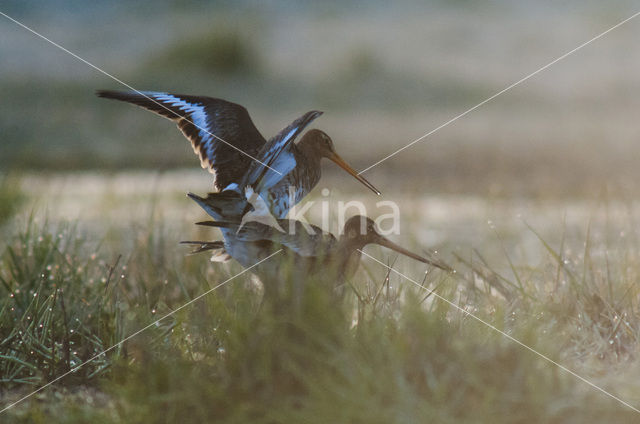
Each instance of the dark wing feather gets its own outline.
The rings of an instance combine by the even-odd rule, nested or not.
[[[211,250],[224,249],[224,242],[220,241],[214,241],[210,242],[202,241],[181,241],[180,244],[185,244],[195,246],[193,252],[192,250],[191,254],[201,253],[200,252]]]
[[[236,240],[243,242],[251,242],[268,241],[285,246],[299,255],[306,257],[312,257],[330,254],[337,242],[335,238],[331,233],[325,232],[319,227],[314,225],[308,224],[315,234],[310,234],[301,221],[295,220],[282,219],[277,222],[285,231],[284,233],[272,227],[254,221],[248,222],[243,225],[237,222],[211,221],[198,222],[197,225],[201,225],[227,229],[233,232]]]
[[[270,188],[287,175],[296,165],[296,161],[292,149],[293,143],[297,136],[314,120],[323,113],[319,111],[311,111],[298,118],[263,145],[257,157],[258,161],[251,163],[244,179],[244,185],[250,185],[254,187],[257,192]]]
[[[225,262],[231,259],[231,257],[227,251],[223,241],[214,241],[210,242],[200,241],[182,241],[179,243],[195,246],[193,250],[189,253],[192,255],[206,251],[211,251],[212,255],[210,260],[213,262]]]
[[[304,224],[301,221],[284,219],[279,221],[280,226],[285,229],[286,233],[277,232],[275,241],[285,246],[301,256],[308,257],[324,257],[331,254],[337,243],[336,239],[331,233],[323,231],[320,227],[306,223],[311,228],[314,233],[310,234]],[[295,231],[291,231],[290,225],[295,226]]]
[[[190,140],[195,153],[200,157],[202,168],[207,168],[214,176],[215,187],[220,190],[240,180],[263,147],[265,140],[253,123],[246,109],[240,105],[216,98],[157,92],[127,92],[100,90],[96,94],[101,97],[125,101],[142,107],[174,121],[185,136]]]
[[[213,193],[209,193],[207,197],[203,198],[193,193],[188,193],[188,196],[193,200],[213,218],[219,220],[232,220],[241,219],[243,212],[248,204],[246,199],[240,194],[234,191],[222,191],[224,192]]]

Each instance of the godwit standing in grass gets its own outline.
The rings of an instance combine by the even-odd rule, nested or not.
[[[334,162],[377,194],[381,194],[374,186],[361,176],[336,153],[332,140],[326,133],[316,129],[309,130],[297,144],[292,143],[301,131],[323,112],[315,111],[307,112],[267,142],[257,130],[245,108],[240,105],[216,98],[156,92],[129,92],[98,90],[97,96],[133,103],[174,121],[182,132],[191,142],[195,153],[199,155],[202,167],[208,169],[214,176],[214,187],[221,193],[210,193],[208,197],[200,200],[211,207],[206,211],[216,219],[241,216],[246,210],[245,189],[249,186],[265,200],[272,215],[278,218],[284,218],[291,207],[298,202],[315,187],[321,176],[320,160],[326,158]]]
[[[291,267],[295,279],[305,279],[310,276],[319,276],[338,282],[351,278],[358,268],[361,256],[361,251],[367,244],[377,244],[391,249],[399,253],[448,272],[453,271],[450,267],[436,258],[425,258],[409,251],[394,243],[379,233],[373,220],[363,216],[354,216],[345,223],[342,235],[337,239],[330,233],[324,232],[318,227],[295,220],[282,219],[277,221],[285,232],[257,222],[249,222],[241,227],[239,223],[208,221],[197,224],[220,228],[225,238],[224,242],[201,242],[189,241],[184,243],[196,245],[194,252],[216,249],[215,258],[222,254],[226,258],[231,257],[247,268],[281,249],[283,250],[278,259],[266,261],[254,269],[256,274],[267,281],[277,280],[287,275],[287,267]],[[306,225],[313,231],[307,231]]]

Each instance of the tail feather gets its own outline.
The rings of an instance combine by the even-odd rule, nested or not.
[[[200,241],[182,241],[179,243],[183,244],[194,245],[194,249],[190,252],[190,256],[191,255],[207,251],[211,251],[212,255],[210,259],[213,262],[226,262],[231,259],[231,257],[226,250],[223,241],[214,241],[210,242]]]
[[[214,241],[210,242],[200,241],[181,241],[180,244],[184,244],[196,246],[194,248],[189,254],[194,254],[199,253],[205,251],[219,249],[225,249],[223,241]]]
[[[193,193],[186,194],[193,200],[212,217],[217,220],[230,220],[240,219],[247,202],[239,193],[228,191],[224,191],[219,193],[209,193],[207,197],[203,198]]]
[[[207,226],[217,228],[234,228],[240,226],[240,223],[235,222],[221,221],[200,221],[202,222],[197,222],[196,225]]]

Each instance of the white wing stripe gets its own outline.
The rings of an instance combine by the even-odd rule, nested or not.
[[[293,129],[284,137],[282,143],[286,143],[293,135],[298,129],[297,127]]]
[[[200,104],[191,104],[177,97],[167,93],[148,93],[151,95],[158,101],[167,103],[171,106],[176,107],[190,115],[189,117],[192,122],[199,129],[199,136],[205,148],[207,158],[211,164],[214,160],[212,139],[210,133],[204,129],[208,126],[207,119],[207,115],[204,107]]]
[[[292,129],[289,133],[276,143],[274,143],[264,155],[261,160],[267,163],[272,160],[272,156],[282,148],[294,134],[298,131],[298,127]],[[281,171],[277,170],[278,174],[281,174]]]
[[[290,138],[298,131],[298,127],[295,128],[294,128],[277,144],[276,148],[287,143]]]

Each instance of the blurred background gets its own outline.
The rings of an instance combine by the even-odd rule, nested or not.
[[[4,1],[1,10],[135,88],[219,97],[243,104],[267,139],[307,110],[318,109],[326,113],[313,124],[331,134],[340,153],[358,169],[365,168],[635,13],[633,1],[491,1],[482,3],[460,0],[385,2],[340,2],[250,1],[220,2],[188,1],[90,2],[58,0],[44,3],[33,1]],[[640,21],[634,20],[367,172],[367,177],[385,192],[412,187],[427,193],[441,193],[577,197],[597,193],[635,193],[640,170],[640,130],[639,111],[640,61],[637,44],[640,33]],[[15,173],[46,176],[58,171],[174,170],[185,169],[196,171],[203,190],[209,183],[188,143],[171,122],[129,105],[96,98],[94,90],[126,88],[5,18],[0,17],[0,168]],[[327,178],[338,178],[338,171],[332,167]]]
[[[493,332],[497,327],[635,406],[640,396],[640,362],[637,358],[640,336],[640,118],[640,16],[634,19],[363,174],[384,194],[379,198],[329,162],[320,183],[305,200],[362,201],[373,219],[391,211],[375,202],[394,201],[400,209],[400,232],[390,238],[418,254],[429,250],[456,269],[457,274],[427,273],[423,264],[370,245],[364,252],[400,271],[398,276],[365,257],[351,288],[363,297],[343,308],[316,297],[288,315],[278,308],[257,308],[256,284],[248,273],[160,324],[122,345],[123,338],[241,272],[239,263],[211,264],[208,254],[194,255],[179,240],[218,240],[213,230],[192,224],[207,217],[184,193],[210,191],[211,179],[174,123],[134,106],[95,97],[96,89],[127,89],[117,82],[0,15],[0,304],[0,397],[7,402],[30,388],[114,345],[118,347],[63,381],[77,401],[57,391],[43,391],[15,410],[24,422],[42,422],[46,415],[64,422],[136,422],[209,421],[222,412],[225,422],[461,422],[611,422],[638,422],[629,410]],[[1,11],[136,89],[213,96],[243,104],[266,139],[310,109],[325,111],[312,125],[329,133],[341,155],[358,170],[365,169],[638,12],[638,0],[346,1],[248,1],[144,0],[138,1],[4,0]],[[404,276],[461,306],[453,309],[408,283]],[[321,224],[319,203],[306,214],[312,223]],[[470,311],[493,325],[486,329],[467,316]],[[18,385],[14,394],[1,391],[11,379]]]

